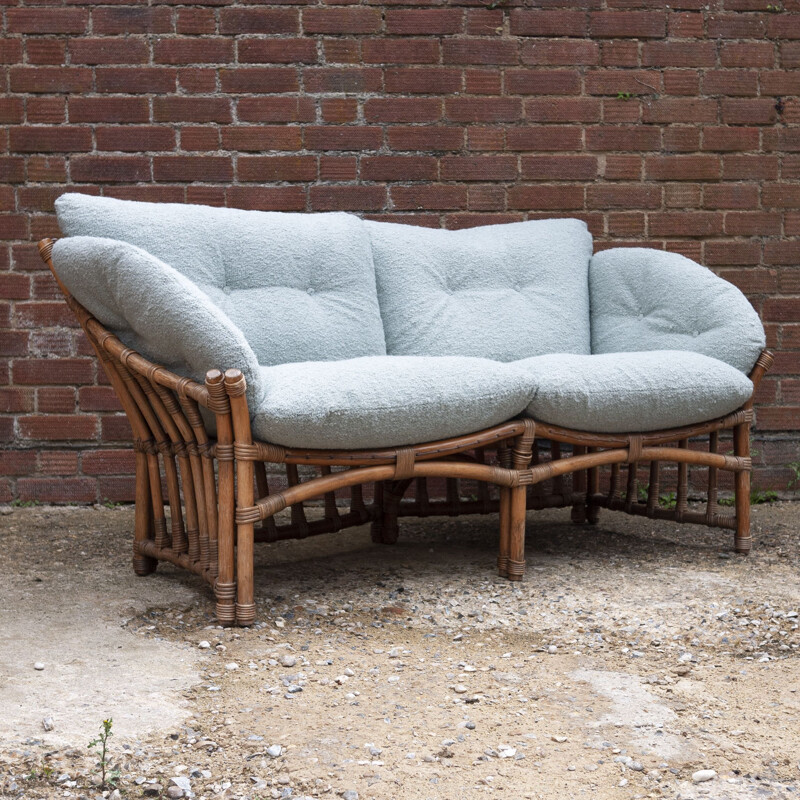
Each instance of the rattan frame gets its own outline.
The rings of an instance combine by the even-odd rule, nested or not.
[[[653,517],[734,529],[736,552],[750,551],[750,427],[753,419],[752,398],[733,414],[703,424],[643,434],[592,434],[526,419],[514,420],[479,432],[442,441],[376,450],[313,450],[289,448],[252,439],[244,375],[237,369],[208,371],[204,384],[170,373],[124,345],[72,297],[55,272],[51,257],[54,239],[42,239],[39,250],[99,358],[131,424],[136,463],[133,569],[139,576],[154,572],[158,561],[167,561],[202,576],[215,590],[217,620],[222,624],[250,625],[255,619],[253,572],[254,542],[307,537],[371,522],[373,540],[386,543],[397,541],[398,517],[500,512],[498,573],[514,581],[523,577],[526,509],[571,506],[574,522],[596,522],[600,507]],[[708,468],[706,513],[688,509],[690,464]],[[661,462],[677,462],[677,489],[674,509],[660,508]],[[719,470],[735,473],[735,513],[722,513],[718,501],[717,480]],[[271,494],[266,464],[284,466],[287,486]],[[646,503],[638,502],[637,464],[651,462]],[[756,388],[774,358],[763,350],[750,376]],[[307,520],[303,503],[323,496],[323,518]],[[427,480],[446,480],[445,500],[429,500]],[[733,455],[719,453],[720,431],[733,431]],[[207,434],[200,409],[215,415],[217,435],[215,441]],[[465,481],[477,482],[477,495],[465,500],[459,486]],[[341,512],[335,492],[350,489],[349,509]],[[610,466],[609,491],[600,492],[600,468]],[[688,440],[708,435],[707,452],[691,448]],[[321,474],[301,482],[299,467],[316,468]],[[550,460],[540,461],[540,439],[549,440]],[[291,521],[278,525],[274,515],[290,507]],[[620,493],[620,465],[627,465],[626,492]],[[366,504],[362,487],[374,483],[374,500]],[[400,502],[411,484],[417,489],[413,501]],[[561,444],[572,446],[571,456],[562,455]],[[571,488],[562,478],[573,475]],[[486,454],[496,452],[495,464]]]

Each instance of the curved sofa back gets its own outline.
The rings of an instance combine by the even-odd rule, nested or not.
[[[365,222],[371,237],[378,293],[389,355],[475,356],[504,361],[557,352],[584,354],[590,353],[588,267],[592,252],[592,238],[584,222],[572,219],[556,219],[485,226],[453,231],[379,222]]]
[[[321,361],[385,354],[384,334],[376,292],[370,242],[363,224],[356,216],[342,213],[310,214],[251,211],[181,204],[136,202],[72,193],[60,196],[55,203],[59,225],[67,236],[94,236],[123,241],[141,248],[191,280],[242,332],[262,366],[301,361]]]
[[[745,373],[749,373],[765,344],[764,330],[758,315],[744,295],[732,284],[720,278],[708,269],[678,254],[648,248],[614,248],[598,253],[592,258],[589,271],[592,353],[605,353],[662,350],[683,350],[697,352],[727,363]]]

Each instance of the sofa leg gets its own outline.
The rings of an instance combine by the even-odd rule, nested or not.
[[[141,576],[146,576],[156,571],[158,562],[155,558],[145,555],[142,551],[142,546],[153,539],[153,529],[147,459],[146,454],[141,451],[136,451],[135,520],[133,555],[133,568],[136,575]]]
[[[510,581],[521,581],[525,570],[525,554],[526,502],[526,486],[510,489],[509,530],[509,545],[507,567],[507,575]]]
[[[574,524],[582,524],[586,522],[586,507],[584,499],[587,483],[587,470],[578,470],[572,474],[572,486],[573,496],[580,495],[581,501],[573,503],[571,510],[571,519]],[[573,445],[573,456],[583,456],[586,452],[586,447],[579,445]]]
[[[412,482],[411,478],[395,481],[385,481],[378,485],[382,488],[377,518],[373,521],[371,528],[372,541],[381,544],[395,544],[399,537],[399,527],[398,518],[399,506],[406,491]]]
[[[752,543],[750,532],[750,502],[751,480],[750,471],[741,471],[736,473],[735,484],[736,530],[734,545],[736,553],[746,554],[750,552]],[[734,427],[734,454],[739,457],[750,457],[750,435],[749,424],[745,423]]]
[[[497,563],[498,575],[505,578],[509,578],[508,565],[511,533],[510,528],[511,494],[511,489],[506,487],[500,487],[499,492],[499,501],[500,505],[499,512],[499,547]]]

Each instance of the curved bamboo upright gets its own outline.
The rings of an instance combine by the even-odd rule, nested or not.
[[[125,346],[72,297],[54,270],[51,257],[54,240],[43,239],[38,248],[98,356],[131,424],[136,462],[133,568],[139,576],[155,571],[158,561],[168,561],[202,576],[215,590],[217,619],[223,624],[251,625],[255,618],[253,570],[254,543],[323,534],[371,522],[373,540],[390,544],[397,539],[398,517],[500,512],[498,574],[519,581],[524,574],[525,510],[569,506],[575,522],[595,522],[601,507],[645,516],[733,529],[735,550],[749,552],[750,471],[749,436],[753,418],[752,401],[721,419],[682,428],[638,434],[592,434],[526,419],[513,420],[483,431],[438,442],[372,450],[314,450],[290,448],[253,440],[243,374],[237,369],[208,371],[204,384],[175,375]],[[689,508],[689,467],[707,471],[706,511]],[[718,497],[719,471],[735,474],[735,504],[732,512],[722,512]],[[662,503],[667,484],[662,463],[676,463],[674,503]],[[772,362],[772,355],[764,350],[750,375],[756,387]],[[209,438],[199,409],[204,408],[216,418],[216,439]],[[733,454],[720,453],[720,435],[724,431],[733,431]],[[640,492],[638,471],[641,464],[650,464],[647,488]],[[322,497],[322,514],[306,515],[306,502]],[[444,487],[445,499],[431,499],[431,484]],[[350,499],[346,508],[336,496],[346,489]],[[277,521],[275,515],[290,508],[290,520]],[[265,466],[283,467],[283,481]],[[365,487],[374,487],[372,503],[365,502]],[[620,492],[620,471],[626,469],[626,487]],[[698,437],[709,437],[704,450],[698,449]],[[415,497],[402,499],[411,486]]]

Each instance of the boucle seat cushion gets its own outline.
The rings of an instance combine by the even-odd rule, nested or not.
[[[192,280],[240,329],[262,365],[302,361],[333,360],[386,353],[377,295],[369,236],[360,218],[344,213],[307,214],[251,211],[183,204],[134,202],[72,193],[63,195],[55,202],[59,225],[67,236],[95,236],[120,240],[140,247]]]
[[[615,248],[599,253],[592,258],[589,270],[591,310],[592,353],[610,353],[637,350],[684,350],[702,353],[727,363],[748,374],[765,345],[764,330],[758,315],[744,295],[733,285],[717,276],[708,269],[678,254],[644,248]]]
[[[236,366],[242,371],[247,382],[248,402],[259,403],[262,398],[259,364],[255,354],[242,333],[220,309],[188,279],[168,265],[138,247],[111,239],[77,236],[58,240],[53,247],[53,261],[57,274],[75,298],[107,328],[120,338],[126,345],[152,360],[179,374],[188,375],[202,382],[208,369]]]
[[[371,238],[379,299],[388,355],[474,356],[506,361],[553,352],[590,353],[588,267],[592,252],[592,239],[584,222],[568,219],[523,222],[452,231],[378,222],[365,222]]]
[[[717,418],[735,410],[750,398],[753,384],[742,372],[723,362],[698,353],[664,350],[658,351],[617,353],[585,356],[565,354],[540,356],[515,362],[512,366],[526,370],[534,395],[525,412],[536,420],[583,431],[609,433],[644,432],[688,425]]]
[[[265,398],[256,411],[253,420],[253,436],[266,441],[291,447],[345,449],[392,447],[448,438],[474,432],[508,420],[523,411],[532,396],[531,382],[525,372],[509,365],[478,358],[440,357],[365,357],[337,362],[295,363],[262,368],[262,382],[266,389]]]

